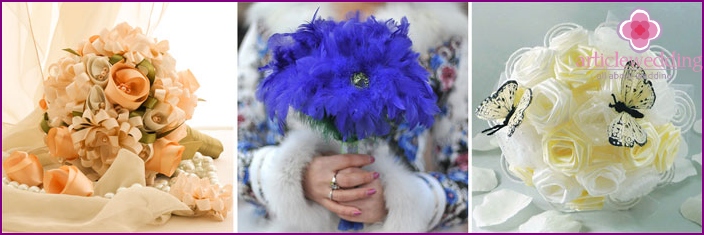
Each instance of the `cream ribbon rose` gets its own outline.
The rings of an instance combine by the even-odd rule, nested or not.
[[[530,120],[530,124],[534,126],[537,132],[542,134],[548,131],[554,127],[561,124],[566,121],[569,115],[572,99],[572,93],[570,89],[556,80],[552,79],[549,79],[544,81],[532,88],[533,94],[532,102],[526,110],[525,114],[527,120]]]
[[[42,184],[43,168],[36,155],[21,151],[14,151],[3,162],[3,169],[8,178],[19,183],[28,185],[29,186],[37,186]]]
[[[656,157],[653,163],[658,172],[662,173],[670,169],[673,164],[678,151],[679,150],[681,134],[680,130],[671,123],[666,124],[655,127],[656,130],[660,139]]]
[[[647,167],[652,165],[656,158],[658,152],[657,151],[661,141],[655,128],[650,122],[641,122],[640,124],[642,128],[645,132],[648,138],[646,143],[642,146],[636,145],[631,148],[628,148],[628,156],[631,160],[632,164],[637,168]]]
[[[110,69],[112,66],[109,61],[108,57],[102,56],[97,56],[94,54],[88,54],[83,56],[83,62],[85,65],[87,74],[93,84],[100,86],[102,88],[106,87],[110,78]]]
[[[208,179],[205,178],[201,179],[196,176],[180,175],[176,177],[176,182],[171,187],[169,193],[171,194],[190,207],[194,211],[196,216],[200,215],[207,214],[221,221],[226,217],[228,212],[232,209],[232,185],[228,185],[221,189],[219,185],[211,185]]]
[[[589,146],[575,133],[573,133],[574,127],[568,126],[562,126],[556,131],[543,137],[543,160],[550,168],[563,173],[569,176],[572,176],[582,171],[582,170],[589,158]]]
[[[183,86],[183,91],[179,99],[177,106],[178,107],[185,112],[185,119],[191,119],[198,100],[197,96],[194,93],[200,86],[195,77],[190,70],[183,71],[178,72],[178,77],[179,81]]]

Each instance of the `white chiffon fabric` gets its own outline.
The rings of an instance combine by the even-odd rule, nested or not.
[[[106,28],[111,28],[118,23],[127,22],[132,26],[141,27],[148,36],[157,27],[168,3],[2,3],[3,38],[2,91],[2,122],[3,159],[13,151],[20,150],[29,152],[38,156],[45,170],[57,167],[58,163],[49,156],[39,124],[43,114],[38,104],[43,92],[42,82],[48,65],[64,55],[63,48],[71,47]],[[130,151],[120,151],[113,165],[100,181],[95,183],[95,197],[85,197],[28,192],[7,186],[2,187],[2,226],[4,231],[134,231],[148,224],[161,224],[166,222],[172,214],[188,216],[192,214],[191,210],[176,198],[165,192],[149,187],[140,187],[145,185],[143,161]],[[114,193],[121,187],[125,187],[111,199],[100,197],[108,193]]]

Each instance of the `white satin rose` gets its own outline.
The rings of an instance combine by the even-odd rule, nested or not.
[[[530,106],[527,108],[525,113],[526,117],[535,128],[538,133],[542,134],[548,132],[554,127],[561,124],[567,120],[570,111],[572,92],[568,87],[553,79],[549,79],[544,81],[532,88],[533,96]]]
[[[605,196],[618,191],[620,185],[626,178],[625,170],[622,164],[606,164],[602,165],[597,165],[591,166],[578,173],[576,176],[576,180],[580,183],[591,196]]]
[[[515,64],[511,76],[515,80],[520,84],[527,87],[532,87],[543,81],[554,77],[554,63],[555,51],[544,47],[535,47],[522,54]]]
[[[597,58],[604,54],[596,48],[588,46],[585,44],[578,44],[566,50],[558,52],[555,61],[554,71],[555,73],[555,78],[563,82],[572,88],[576,88],[586,84],[593,79],[604,79],[605,67]]]
[[[573,200],[577,198],[581,195],[583,189],[579,183],[574,178],[558,172],[556,172],[548,168],[546,168],[536,172],[533,176],[532,181],[539,193],[548,201],[554,203],[565,203]]]
[[[563,51],[574,46],[579,44],[583,45],[587,45],[589,42],[589,32],[585,29],[580,26],[564,32],[550,39],[549,44],[549,48],[553,50],[559,51]]]

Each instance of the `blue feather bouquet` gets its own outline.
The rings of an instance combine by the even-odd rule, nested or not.
[[[433,124],[435,114],[439,112],[436,102],[437,98],[429,84],[427,71],[418,62],[418,54],[411,49],[412,42],[408,36],[409,24],[405,16],[398,25],[394,20],[378,21],[372,16],[365,21],[361,21],[359,12],[348,15],[348,20],[337,22],[314,17],[311,23],[302,24],[295,33],[275,34],[269,39],[268,43],[272,58],[269,64],[261,68],[267,75],[259,84],[256,96],[265,104],[268,115],[278,123],[279,129],[283,132],[286,118],[290,107],[301,114],[313,125],[338,140],[349,142],[367,138],[384,136],[390,133],[393,127],[402,123],[406,123],[413,127],[421,125],[427,127]]]
[[[434,115],[440,111],[436,104],[437,98],[428,81],[428,72],[418,62],[418,54],[412,50],[412,42],[408,36],[409,24],[406,18],[402,18],[400,24],[393,20],[379,21],[373,16],[364,21],[360,19],[360,12],[348,15],[347,20],[338,22],[316,18],[317,11],[310,23],[300,25],[295,33],[273,34],[268,41],[271,58],[270,63],[260,69],[267,75],[258,85],[256,97],[265,104],[268,116],[277,123],[282,135],[285,128],[285,122],[290,107],[313,127],[329,137],[346,143],[377,137],[384,137],[393,132],[395,127],[402,126],[430,128],[434,121]],[[362,224],[341,220],[339,230],[362,229]]]

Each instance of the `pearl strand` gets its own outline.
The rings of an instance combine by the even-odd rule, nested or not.
[[[192,159],[182,160],[177,169],[176,175],[183,174],[187,176],[194,175],[200,178],[207,177],[212,185],[220,185],[217,174],[217,169],[213,163],[213,159],[197,153]],[[3,177],[2,181],[4,185],[17,189],[37,193],[46,193],[45,190],[36,186],[30,186],[11,180],[7,177]],[[153,187],[167,193],[169,193],[171,185],[175,183],[174,176],[170,179],[159,178],[155,180]],[[106,193],[103,197],[109,199],[113,198],[118,193],[132,187],[142,187],[141,184],[136,183],[128,187],[119,187],[115,193]],[[94,197],[101,197],[98,195],[94,195]]]
[[[19,182],[13,181],[6,177],[3,177],[2,181],[4,186],[5,185],[16,189],[37,193],[45,193],[44,189],[42,189],[36,186],[31,186],[31,187],[25,184],[20,184]]]

